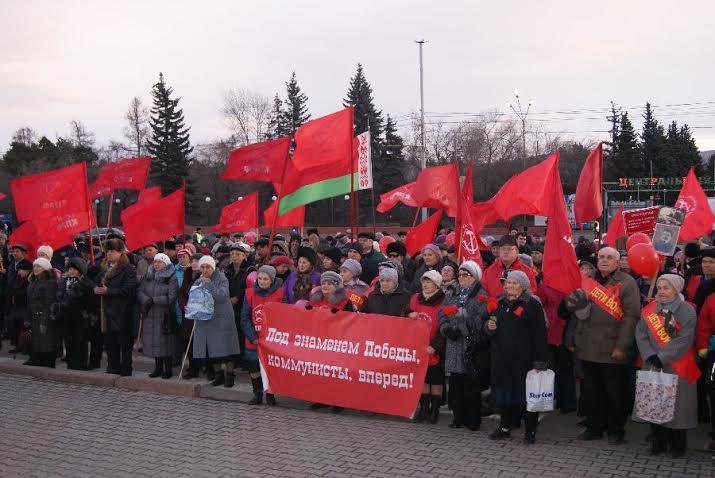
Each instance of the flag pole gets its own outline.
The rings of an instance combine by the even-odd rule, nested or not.
[[[416,226],[418,218],[420,213],[421,207],[417,207],[414,219],[412,224],[412,228],[414,228]]]
[[[110,194],[108,211],[107,228],[108,229],[110,228],[111,224],[112,213],[112,209],[114,201],[114,190],[112,190],[111,194]]]
[[[290,158],[290,142],[286,153],[286,157],[283,166],[281,174],[281,179],[279,187],[277,192],[278,194],[276,201],[276,207],[274,215],[272,221],[271,227],[269,235],[269,242],[268,253],[267,258],[270,258],[270,254],[272,250],[273,240],[274,242],[275,231],[277,220],[280,210],[280,202],[282,198],[283,186],[285,180],[285,176],[288,162]],[[257,213],[257,223],[260,223],[260,219]],[[301,234],[302,237],[302,231]]]
[[[87,214],[89,234],[90,258],[91,263],[93,266],[95,261],[94,254],[94,249],[92,231],[92,215],[94,214],[94,210],[92,207],[89,195],[89,188],[87,183],[87,179],[86,162],[83,162],[85,182],[85,200],[87,208]]]
[[[350,220],[351,234],[353,237],[357,237],[358,231],[358,225],[355,221],[355,212],[358,208],[356,202],[357,193],[354,188],[354,163],[353,152],[354,130],[354,108],[351,106],[352,112],[350,116],[350,136],[349,147],[350,175]]]

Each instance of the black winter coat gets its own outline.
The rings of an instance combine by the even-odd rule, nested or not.
[[[59,319],[63,322],[72,322],[76,323],[85,319],[91,306],[91,300],[94,295],[92,291],[94,284],[89,280],[85,276],[71,282],[69,277],[65,277],[60,280],[57,290],[57,301],[59,304]],[[70,286],[68,288],[68,282],[70,282]]]
[[[116,332],[132,330],[133,326],[134,312],[134,307],[136,300],[137,279],[136,272],[136,268],[128,262],[121,262],[107,271],[104,276],[102,282],[107,288],[107,295],[103,296],[104,306],[104,315],[106,322],[106,332]]]
[[[53,271],[50,275],[45,275],[38,277],[33,277],[27,288],[28,308],[28,320],[32,333],[32,352],[45,353],[55,352],[60,348],[61,338],[59,323],[53,312],[53,306],[56,302],[57,290],[57,283]]]
[[[373,291],[368,297],[363,312],[393,316],[405,317],[409,308],[410,294],[401,287],[399,285],[396,290],[390,294],[386,295],[378,290]]]
[[[508,390],[516,397],[521,397],[521,401],[525,403],[525,381],[527,373],[534,368],[536,362],[544,363],[548,361],[548,353],[545,318],[542,306],[535,297],[526,293],[514,301],[508,301],[505,297],[500,298],[498,307],[491,315],[496,316],[497,327],[495,331],[490,331],[484,326],[487,333],[490,337],[491,363],[491,383],[499,388]]]
[[[234,313],[237,318],[240,317],[246,289],[246,279],[250,273],[256,270],[254,266],[245,260],[237,271],[232,262],[225,268],[225,274],[229,282],[229,293],[231,298],[238,298],[238,304],[233,305]]]

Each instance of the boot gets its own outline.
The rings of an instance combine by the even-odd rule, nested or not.
[[[225,376],[225,380],[224,387],[227,388],[231,388],[234,386],[235,380],[235,374],[232,372],[226,372]]]
[[[668,429],[669,435],[669,451],[668,456],[675,459],[683,457],[685,455],[687,448],[687,439],[686,430],[674,429]]]
[[[221,370],[215,370],[214,377],[212,384],[214,387],[219,386],[224,384],[225,380],[225,375],[223,369],[219,369]]]
[[[155,367],[154,369],[149,375],[150,378],[155,378],[161,375],[162,373],[162,359],[160,358],[155,358]]]
[[[164,367],[163,373],[162,375],[162,379],[168,379],[172,377],[172,368],[173,362],[172,357],[166,357],[163,359]]]
[[[439,421],[440,408],[442,400],[441,396],[436,396],[432,395],[430,399],[431,405],[429,416],[429,420],[431,424],[435,424]]]
[[[430,398],[428,394],[421,394],[419,402],[419,408],[414,417],[413,422],[417,423],[421,423],[427,419],[429,412]]]
[[[207,365],[206,368],[206,377],[208,381],[213,381],[215,377],[215,371],[211,365]]]
[[[186,380],[195,378],[199,377],[199,373],[198,368],[192,361],[190,361],[188,369],[184,373],[182,377],[182,378]]]
[[[262,380],[259,376],[258,378],[251,378],[251,380],[253,391],[253,397],[248,403],[248,405],[259,405],[263,403],[263,385]]]
[[[275,397],[275,395],[270,393],[266,393],[265,396],[267,405],[272,406],[276,406],[277,404]]]
[[[658,455],[663,453],[667,451],[667,447],[668,437],[666,431],[663,427],[658,425],[652,424],[651,427],[651,444],[650,455]]]

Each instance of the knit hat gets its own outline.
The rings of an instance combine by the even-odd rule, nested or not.
[[[12,249],[18,249],[24,252],[26,252],[28,251],[27,246],[21,243],[16,243],[18,244],[14,244],[9,248]]]
[[[708,247],[703,249],[702,248],[701,255],[703,257],[707,257],[715,259],[715,247]]]
[[[672,287],[676,289],[678,293],[681,293],[684,287],[684,282],[685,284],[684,278],[679,275],[673,274],[662,274],[658,279],[658,281],[665,280],[669,282],[672,286]]]
[[[474,277],[476,281],[480,281],[482,277],[482,270],[480,266],[476,262],[472,261],[465,261],[459,266],[459,270],[464,270]]]
[[[236,243],[230,246],[230,251],[237,251],[242,252],[246,255],[249,251],[249,247],[247,245],[240,243]]]
[[[376,237],[374,233],[368,231],[358,232],[358,238],[364,238],[374,240],[372,241],[376,240]]]
[[[42,258],[38,258],[33,262],[33,266],[40,266],[43,270],[48,271],[52,270],[52,265],[48,259]]]
[[[38,256],[43,255],[50,259],[53,257],[53,250],[51,246],[47,245],[41,245],[37,250],[37,254]]]
[[[699,243],[695,242],[696,241],[692,241],[685,244],[684,251],[686,257],[691,258],[695,258],[701,255],[701,251]]]
[[[430,243],[430,244],[425,245],[422,249],[422,253],[425,250],[430,250],[439,257],[441,257],[442,253],[438,246]]]
[[[80,272],[82,276],[86,275],[87,271],[87,263],[82,258],[78,257],[74,257],[69,260],[68,267],[73,268]]]
[[[380,271],[379,275],[379,279],[385,279],[393,281],[396,284],[398,284],[398,273],[396,269],[388,268],[384,268]]]
[[[17,270],[22,270],[31,271],[33,266],[33,264],[29,261],[25,259],[19,261],[16,266]]]
[[[164,241],[164,250],[176,250],[176,242],[173,240],[168,240]]]
[[[350,243],[347,247],[347,251],[353,251],[358,252],[361,256],[362,254],[362,247],[356,242],[352,242],[354,243]]]
[[[344,286],[342,277],[337,273],[333,271],[327,271],[322,273],[320,277],[320,283],[328,282],[335,285],[337,289],[342,289]]]
[[[351,272],[354,277],[359,277],[362,273],[362,267],[359,261],[352,259],[347,259],[339,266],[346,269]]]
[[[309,261],[314,267],[317,263],[317,254],[313,249],[309,247],[305,247],[301,246],[298,251],[297,258],[299,259],[302,257]]]
[[[171,265],[171,261],[169,257],[166,254],[162,253],[157,253],[154,257],[154,262],[161,262],[165,264],[167,266]]]
[[[209,255],[203,255],[199,261],[199,268],[203,265],[209,265],[212,269],[216,270],[216,263],[214,259],[214,258]]]
[[[184,255],[189,257],[193,254],[192,253],[189,249],[185,247],[182,247],[178,249],[176,254],[177,256],[178,257]]]
[[[519,260],[520,258],[521,262],[530,267],[533,267],[533,260],[530,255],[524,253],[520,253],[519,256]]]
[[[269,276],[272,282],[274,281],[277,273],[275,268],[273,266],[269,265],[264,265],[259,268],[257,272],[258,274],[263,273]]]
[[[442,277],[440,273],[435,270],[429,270],[422,275],[421,280],[428,279],[434,283],[437,287],[441,287],[442,281]]]
[[[280,265],[284,265],[289,266],[293,265],[293,261],[287,256],[283,255],[278,255],[273,257],[270,261],[270,265],[274,267],[276,267]]]
[[[387,245],[386,249],[386,253],[388,254],[393,253],[397,253],[398,255],[405,256],[407,255],[407,251],[406,247],[402,242],[398,241],[391,243]]]
[[[528,278],[526,274],[522,271],[518,270],[513,270],[508,272],[506,279],[517,281],[525,291],[531,291],[530,287],[530,283]]]
[[[333,247],[324,252],[325,256],[332,260],[335,264],[340,265],[342,256],[342,252],[339,248]]]

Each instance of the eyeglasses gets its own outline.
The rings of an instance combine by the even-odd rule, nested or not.
[[[390,253],[389,252],[388,257],[392,258],[396,258],[401,256],[400,255],[396,253]]]
[[[458,275],[459,276],[463,277],[470,276],[471,276],[471,274],[467,272],[459,272]]]

